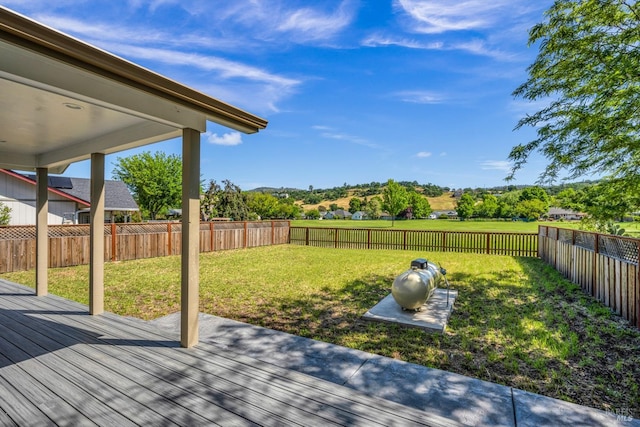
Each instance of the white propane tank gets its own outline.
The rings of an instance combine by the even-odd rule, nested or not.
[[[422,258],[412,260],[410,269],[397,276],[392,285],[392,295],[396,302],[405,310],[419,310],[427,301],[444,278],[441,269],[434,264]]]

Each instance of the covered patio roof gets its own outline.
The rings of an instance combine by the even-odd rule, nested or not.
[[[0,6],[0,139],[0,168],[37,172],[37,215],[36,294],[47,294],[47,178],[49,173],[61,173],[73,162],[91,159],[91,185],[92,261],[90,267],[90,312],[99,315],[103,310],[103,291],[104,155],[181,136],[183,140],[182,160],[183,164],[182,307],[183,323],[182,346],[190,346],[197,343],[200,138],[208,120],[245,133],[255,133],[267,126],[266,120],[123,59]]]
[[[268,125],[265,120],[88,44],[52,29],[0,6],[0,111],[0,167],[27,170],[45,166],[51,173],[61,173],[72,162],[88,159],[92,153],[99,152],[107,154],[180,136],[183,128],[191,128],[203,133],[208,120],[245,133],[254,133]]]

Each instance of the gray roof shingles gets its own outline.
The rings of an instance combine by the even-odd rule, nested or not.
[[[105,180],[105,210],[119,211],[125,211],[138,210],[139,208],[123,181]],[[69,189],[61,189],[63,192],[80,199],[90,202],[90,188],[91,180],[84,178],[70,178],[72,183],[73,188]]]
[[[139,207],[133,198],[124,182],[113,180],[105,180],[105,211],[138,211]],[[61,187],[55,186],[56,180],[50,180],[50,186],[71,196],[90,203],[90,196],[91,180],[86,178],[67,178],[66,183],[70,180],[72,188],[68,188],[68,184]],[[35,175],[27,174],[26,177],[35,181]]]

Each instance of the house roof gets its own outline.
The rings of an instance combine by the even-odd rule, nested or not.
[[[139,208],[124,182],[113,180],[105,180],[105,210],[110,211],[137,211]],[[61,191],[78,198],[84,200],[89,204],[90,200],[90,194],[91,180],[83,178],[70,178],[72,185],[72,189],[64,189]]]
[[[550,215],[584,215],[586,214],[582,213],[569,209],[560,208],[556,207],[550,207],[548,213]]]
[[[51,176],[49,179],[49,191],[89,207],[90,205],[90,179],[61,177]],[[140,209],[125,184],[121,181],[111,180],[105,180],[105,211],[136,211]],[[1,172],[34,185],[36,184],[36,179],[35,175],[29,174],[21,174],[0,168]]]
[[[254,133],[266,127],[267,121],[263,119],[46,26],[0,6],[0,130],[0,167],[21,170],[48,168],[51,173],[61,173],[73,162],[88,159],[92,153],[108,154],[180,136],[184,128],[206,132],[206,122],[211,121],[245,133]]]

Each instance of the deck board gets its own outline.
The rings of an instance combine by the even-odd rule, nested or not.
[[[88,316],[86,306],[54,296],[36,297],[29,288],[0,280],[0,421],[22,425],[28,419],[30,425],[264,425],[329,425],[455,425],[451,421],[383,399],[372,397],[342,386],[282,368],[208,344],[202,344],[190,349],[179,348],[178,337],[145,322],[108,313],[98,316]]]

